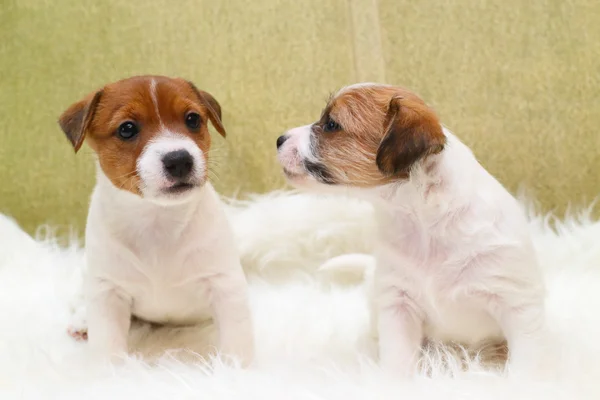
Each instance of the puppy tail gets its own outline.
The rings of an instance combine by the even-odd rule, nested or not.
[[[358,253],[350,253],[334,257],[328,260],[319,266],[318,273],[325,281],[332,283],[346,285],[355,285],[371,281],[376,264],[374,256],[368,254]]]

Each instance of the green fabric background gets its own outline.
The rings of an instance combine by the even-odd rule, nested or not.
[[[587,204],[600,191],[600,136],[596,128],[600,123],[600,3],[596,0],[464,0],[460,1],[410,0],[113,0],[91,1],[69,0],[0,0],[0,211],[12,215],[30,231],[42,223],[83,226],[89,196],[94,180],[91,152],[86,146],[76,157],[56,123],[58,115],[74,101],[107,82],[137,74],[163,74],[188,78],[217,97],[223,108],[228,140],[214,136],[213,166],[216,188],[225,195],[283,188],[284,183],[275,160],[275,139],[284,129],[316,119],[329,93],[344,85],[359,81],[382,81],[412,87],[437,109],[445,124],[471,146],[484,165],[514,192],[523,185],[537,198],[545,211],[563,212],[568,205]]]

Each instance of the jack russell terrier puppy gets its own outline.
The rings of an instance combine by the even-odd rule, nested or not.
[[[132,315],[142,320],[163,324],[192,325],[213,317],[219,332],[219,349],[222,354],[238,358],[244,366],[252,361],[254,350],[253,327],[249,308],[246,278],[241,266],[233,234],[217,194],[208,180],[208,156],[211,140],[208,129],[209,120],[224,138],[226,133],[222,124],[220,106],[210,94],[198,89],[188,81],[159,76],[136,76],[107,85],[69,107],[60,117],[59,124],[77,153],[85,139],[97,156],[97,182],[93,192],[87,221],[85,254],[87,266],[84,285],[88,332],[73,332],[74,336],[87,334],[90,347],[100,356],[117,357],[127,352],[127,339]]]
[[[368,200],[374,205],[378,220],[378,236],[376,249],[374,324],[379,340],[379,355],[381,366],[405,378],[415,373],[422,342],[429,340],[472,346],[490,341],[507,342],[510,354],[509,368],[527,372],[539,362],[541,334],[545,327],[544,307],[545,289],[529,234],[525,215],[515,198],[481,166],[469,148],[441,124],[433,110],[414,93],[399,87],[369,83],[347,86],[331,98],[317,122],[290,130],[277,139],[278,159],[289,182],[295,187],[309,190],[343,192]]]

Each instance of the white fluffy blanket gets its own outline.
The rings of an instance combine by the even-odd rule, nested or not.
[[[318,266],[332,257],[348,253],[370,253],[373,229],[370,206],[354,201],[286,193],[277,193],[243,202],[231,203],[228,209],[239,240],[244,265],[250,277],[252,307],[256,322],[257,358],[255,365],[247,370],[229,366],[217,359],[202,362],[188,355],[171,352],[161,353],[161,349],[187,347],[199,352],[212,341],[212,327],[173,329],[137,326],[132,333],[131,344],[141,352],[117,367],[99,366],[88,362],[85,343],[74,342],[65,332],[71,312],[70,307],[79,286],[83,252],[75,240],[62,248],[48,231],[35,240],[23,232],[14,221],[0,214],[0,399],[256,399],[445,399],[600,399],[600,225],[583,215],[560,222],[532,215],[531,228],[549,286],[548,310],[553,340],[546,365],[545,379],[529,379],[507,376],[500,370],[487,370],[473,360],[466,371],[461,371],[458,364],[441,364],[439,354],[429,354],[429,363],[433,373],[410,382],[400,382],[384,375],[373,361],[373,343],[369,340],[367,306],[368,278],[353,284],[339,284],[343,278],[353,278],[360,267],[344,276],[335,271],[321,271]]]

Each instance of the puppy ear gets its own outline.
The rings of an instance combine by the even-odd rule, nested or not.
[[[418,161],[424,157],[441,152],[445,146],[446,139],[437,116],[426,105],[416,101],[395,96],[390,102],[386,118],[386,132],[376,154],[376,163],[380,171],[388,176],[408,173],[411,167]]]
[[[226,132],[224,128],[222,123],[222,119],[221,108],[219,104],[213,96],[207,92],[200,90],[191,82],[187,80],[187,82],[194,91],[198,97],[201,103],[206,107],[208,111],[209,117],[213,125],[220,134],[224,137],[226,137]]]
[[[61,128],[71,143],[76,153],[80,148],[84,140],[85,136],[90,124],[92,121],[98,104],[102,94],[101,90],[91,95],[88,96],[82,100],[71,105],[67,110],[63,112],[58,121]]]

